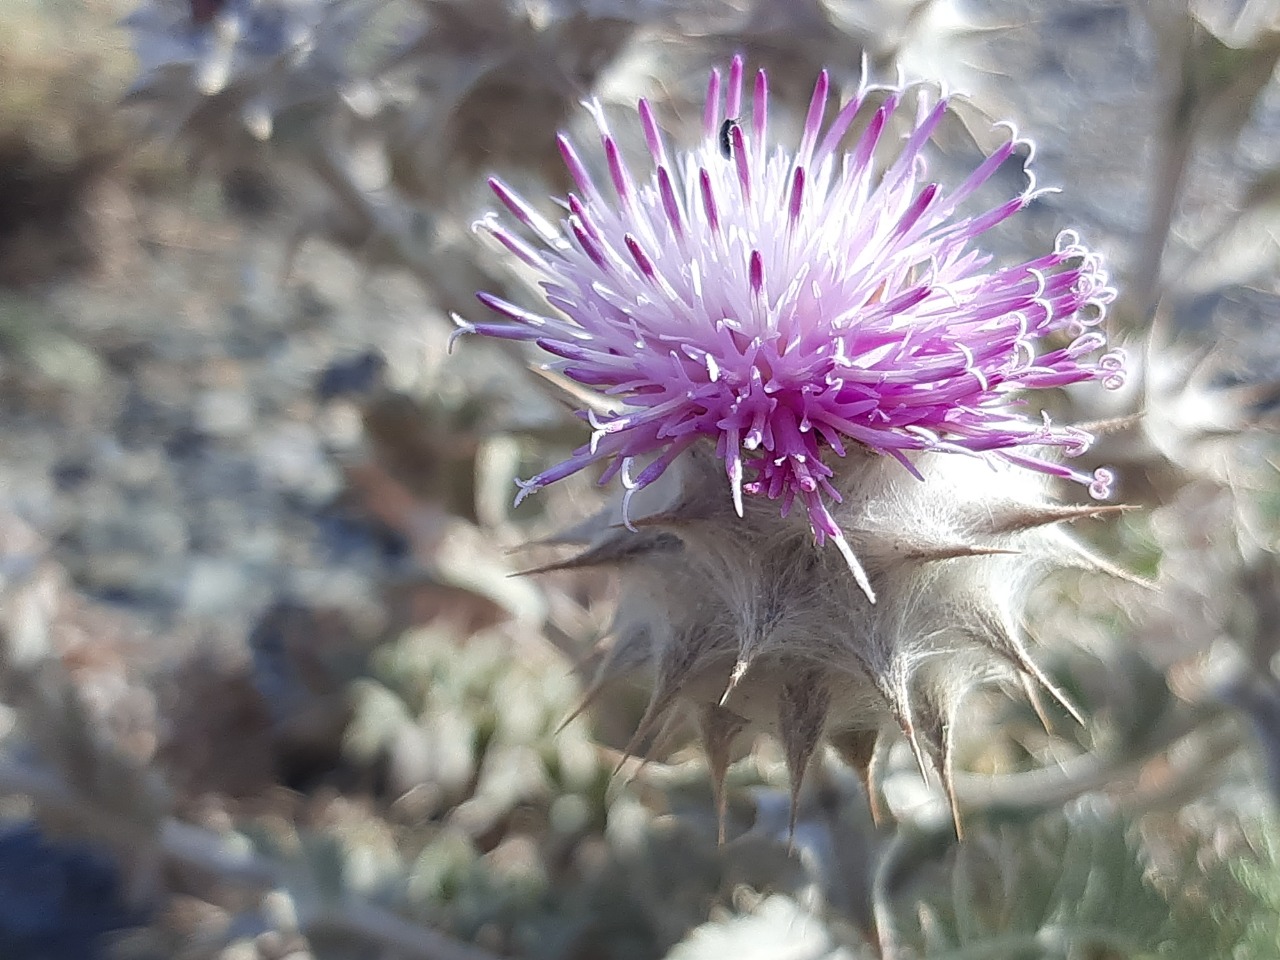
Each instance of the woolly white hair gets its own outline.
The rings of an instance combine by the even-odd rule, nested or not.
[[[1039,475],[978,457],[924,455],[917,464],[922,480],[910,476],[893,459],[855,450],[842,460],[835,481],[842,500],[833,512],[865,568],[875,599],[870,600],[838,553],[818,548],[803,516],[779,516],[775,503],[752,497],[741,518],[723,490],[723,471],[710,442],[684,454],[659,482],[565,534],[584,548],[575,556],[539,570],[614,565],[621,573],[622,594],[611,633],[583,706],[623,678],[650,677],[651,697],[627,753],[653,736],[661,741],[691,714],[700,730],[723,819],[723,784],[735,739],[752,730],[773,733],[782,743],[792,783],[793,806],[812,756],[824,738],[865,778],[884,735],[905,734],[923,770],[937,768],[960,827],[951,780],[952,741],[958,708],[969,689],[993,679],[1019,680],[1039,712],[1042,692],[1076,712],[1031,659],[1017,623],[1027,586],[1049,566],[1075,566],[1116,572],[1061,531],[1063,521],[1116,511],[1116,506],[1064,506],[1050,502]]]

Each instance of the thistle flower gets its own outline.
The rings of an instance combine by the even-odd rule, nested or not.
[[[1054,455],[1082,453],[1093,439],[1082,430],[1027,416],[1015,403],[1022,392],[1094,380],[1120,385],[1122,356],[1106,352],[1101,323],[1115,293],[1099,260],[1068,230],[1048,253],[1002,267],[977,245],[982,235],[1024,208],[1039,194],[1027,164],[1024,190],[996,207],[970,210],[981,187],[1028,144],[1012,133],[961,183],[949,188],[927,179],[925,153],[948,108],[948,98],[920,92],[913,129],[895,146],[887,133],[908,92],[866,84],[828,120],[829,78],[820,74],[795,151],[769,144],[766,75],[759,71],[747,105],[742,59],[734,59],[725,85],[711,72],[700,144],[688,152],[669,151],[649,103],[638,105],[653,172],[639,180],[628,167],[599,104],[592,103],[610,182],[602,189],[568,139],[559,144],[577,189],[564,202],[566,217],[555,226],[499,180],[490,181],[496,195],[534,240],[489,217],[479,225],[539,277],[550,311],[536,312],[484,292],[478,296],[503,322],[458,322],[462,331],[535,343],[554,357],[552,368],[619,405],[611,413],[584,412],[592,437],[568,459],[521,484],[521,497],[596,463],[626,488],[619,507],[578,531],[588,550],[557,567],[611,562],[627,567],[622,611],[595,687],[644,668],[657,678],[636,742],[676,715],[677,701],[693,702],[719,783],[733,737],[756,720],[782,734],[795,788],[824,734],[863,770],[886,717],[906,732],[923,764],[920,736],[947,773],[954,710],[971,683],[1001,674],[996,661],[1055,693],[1028,657],[1015,627],[1019,588],[1038,559],[1099,566],[1052,525],[1105,508],[1064,508],[1045,502],[1037,477],[1067,477],[1106,497],[1110,474],[1074,471]],[[798,501],[804,519],[787,516]]]
[[[496,178],[490,182],[500,201],[543,242],[539,250],[492,220],[484,227],[541,277],[548,301],[563,317],[535,313],[486,293],[479,299],[514,324],[463,324],[464,330],[532,342],[561,359],[552,365],[570,378],[624,401],[628,409],[603,419],[591,414],[592,440],[566,461],[522,483],[521,497],[596,462],[607,463],[604,481],[618,474],[632,492],[651,483],[683,452],[705,437],[715,440],[740,517],[744,493],[781,500],[783,514],[799,499],[818,541],[832,538],[870,592],[828,504],[839,501],[830,461],[845,456],[849,442],[892,456],[919,477],[908,452],[994,453],[1013,463],[1087,483],[1095,496],[1106,497],[1111,477],[1103,470],[1088,478],[1035,451],[1046,446],[1082,453],[1092,438],[1078,429],[1031,420],[1010,406],[1011,392],[1102,379],[1118,386],[1122,364],[1115,353],[1091,359],[1106,343],[1098,327],[1114,294],[1099,260],[1066,231],[1051,252],[1014,266],[996,268],[972,242],[1036,198],[1032,176],[1021,194],[988,211],[961,217],[959,208],[1024,143],[1011,135],[964,183],[950,190],[925,179],[923,151],[947,110],[947,98],[920,99],[916,127],[886,171],[873,164],[877,147],[904,95],[892,89],[850,152],[838,148],[870,92],[865,86],[825,125],[828,78],[820,74],[795,155],[768,146],[766,74],[757,73],[749,129],[737,119],[743,107],[743,61],[734,59],[722,113],[719,73],[711,73],[701,147],[670,158],[650,105],[641,100],[639,110],[655,171],[643,186],[635,183],[598,104],[593,104],[615,196],[605,196],[568,140],[559,143],[579,192],[567,198],[568,219],[558,230]],[[1071,342],[1037,357],[1035,343],[1066,332]]]

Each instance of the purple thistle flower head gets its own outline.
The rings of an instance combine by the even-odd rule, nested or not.
[[[919,95],[914,126],[885,164],[890,118],[911,106],[903,89],[862,86],[828,119],[829,80],[825,71],[817,80],[798,146],[793,151],[769,143],[766,73],[757,73],[749,104],[744,96],[744,62],[735,57],[724,86],[718,71],[711,72],[700,144],[685,152],[670,151],[647,101],[637,108],[653,167],[640,179],[628,168],[599,103],[588,104],[599,129],[610,182],[598,184],[570,142],[561,136],[560,147],[577,189],[564,200],[566,218],[556,227],[496,178],[490,185],[532,240],[488,218],[480,225],[539,277],[552,312],[536,313],[484,292],[478,299],[505,319],[499,323],[458,322],[463,331],[535,343],[555,357],[554,369],[620,403],[614,415],[585,414],[593,429],[590,441],[557,466],[521,483],[521,497],[597,462],[605,465],[602,483],[619,475],[629,494],[655,481],[681,454],[698,442],[713,439],[739,516],[745,495],[780,500],[784,515],[798,499],[818,542],[833,539],[870,597],[870,586],[828,507],[839,500],[833,467],[853,443],[894,458],[919,478],[911,456],[918,451],[998,457],[1028,468],[1085,483],[1095,497],[1107,497],[1111,475],[1102,469],[1089,476],[1060,463],[1046,448],[1076,456],[1093,441],[1085,431],[1026,416],[1016,405],[1018,393],[1097,379],[1117,387],[1123,378],[1123,355],[1106,349],[1101,323],[1115,292],[1099,259],[1068,230],[1048,252],[1014,265],[998,266],[980,244],[983,234],[1020,211],[1038,194],[1028,167],[1024,191],[991,209],[969,212],[967,202],[1026,143],[1012,133],[962,183],[947,187],[928,178],[924,154],[949,105],[947,96]],[[871,92],[885,95],[858,136],[845,143]]]

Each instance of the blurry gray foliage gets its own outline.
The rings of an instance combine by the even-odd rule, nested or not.
[[[951,896],[940,900],[926,896],[917,914],[918,928],[912,933],[925,943],[924,955],[933,958],[1101,956],[1192,958],[1225,956],[1236,945],[1240,923],[1257,922],[1269,908],[1264,898],[1242,899],[1228,877],[1208,876],[1203,891],[1160,890],[1153,881],[1131,824],[1102,804],[1083,804],[1030,826],[1003,824],[977,842],[959,846],[949,867]],[[1230,901],[1231,923],[1224,924],[1202,905],[1225,895]]]

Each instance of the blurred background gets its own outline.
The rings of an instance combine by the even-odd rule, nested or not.
[[[75,958],[672,960],[855,958],[1273,958],[1280,956],[1280,682],[1280,486],[1276,411],[1280,396],[1280,7],[1264,0],[223,0],[0,0],[0,958]],[[1003,245],[1040,251],[1068,226],[1106,256],[1121,294],[1109,323],[1135,365],[1120,394],[1068,393],[1053,400],[1058,416],[1105,427],[1091,459],[1117,469],[1123,517],[1077,524],[1076,533],[1130,578],[1060,574],[1037,590],[1030,624],[1042,665],[1082,710],[1084,726],[991,691],[967,705],[957,751],[964,843],[905,748],[887,757],[871,818],[862,784],[832,759],[810,776],[789,844],[785,771],[777,746],[764,742],[730,770],[728,843],[719,846],[707,766],[681,743],[623,762],[646,695],[619,693],[569,721],[607,634],[616,584],[595,570],[512,576],[557,556],[536,543],[598,508],[602,493],[578,477],[511,509],[515,481],[562,459],[584,436],[556,389],[511,345],[465,340],[447,356],[451,311],[477,319],[481,288],[530,303],[522,278],[470,228],[493,204],[484,179],[495,172],[532,199],[568,189],[553,139],[560,129],[590,139],[581,100],[596,95],[636,143],[635,97],[650,96],[675,143],[694,143],[707,70],[737,52],[769,70],[775,110],[795,126],[820,68],[843,90],[857,84],[864,55],[874,80],[938,81],[969,96],[943,146],[960,161],[978,155],[994,117],[1036,141],[1038,182],[1063,188],[1034,202]]]

